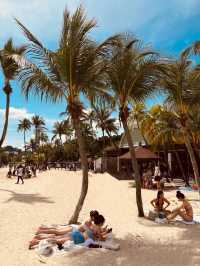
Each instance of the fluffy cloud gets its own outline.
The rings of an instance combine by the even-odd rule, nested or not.
[[[30,117],[34,115],[33,113],[29,113],[25,108],[20,108],[10,107],[10,113],[9,115],[10,119],[15,120],[19,120],[25,118],[32,118]],[[0,109],[0,116],[3,117],[4,117],[5,109]]]

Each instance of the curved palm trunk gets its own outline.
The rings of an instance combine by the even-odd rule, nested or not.
[[[191,144],[189,137],[186,131],[187,130],[184,130],[185,140],[185,144],[189,154],[192,165],[193,170],[195,178],[196,183],[198,184],[198,188],[199,194],[200,196],[200,179],[198,166],[194,152],[194,151]]]
[[[7,135],[8,123],[9,118],[10,102],[10,97],[11,93],[9,92],[7,93],[6,94],[6,108],[5,115],[5,119],[2,135],[0,141],[0,147],[2,147],[4,140],[5,142],[6,133]]]
[[[70,220],[69,219],[69,224],[73,224],[77,223],[79,215],[84,203],[85,198],[87,194],[88,188],[88,165],[87,158],[85,150],[85,146],[84,139],[82,135],[80,124],[80,121],[77,119],[73,119],[73,124],[79,147],[79,151],[81,159],[82,173],[83,174],[82,183],[81,193],[77,204],[74,212]]]
[[[127,140],[129,148],[129,149],[131,156],[132,165],[134,172],[135,176],[136,190],[136,199],[138,211],[138,216],[140,217],[144,217],[143,205],[142,201],[141,188],[141,182],[140,177],[137,160],[136,158],[135,151],[133,144],[133,143],[129,129],[127,124],[127,120],[122,118],[122,122],[124,130]]]

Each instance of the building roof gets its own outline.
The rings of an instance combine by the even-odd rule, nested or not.
[[[136,147],[135,148],[136,158],[139,159],[157,159],[160,157],[158,156],[154,153],[148,149],[144,148],[140,146]],[[125,153],[124,155],[120,156],[120,159],[131,159],[131,155],[130,152]]]

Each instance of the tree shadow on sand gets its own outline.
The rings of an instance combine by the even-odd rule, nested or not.
[[[15,191],[3,189],[0,189],[0,191],[2,191],[10,193],[10,197],[5,201],[4,202],[4,203],[8,203],[12,201],[20,202],[29,204],[40,203],[46,203],[51,204],[55,203],[47,197],[42,196],[38,193],[31,194],[17,193]]]
[[[66,256],[70,257],[72,265],[81,266],[95,265],[96,266],[162,266],[197,266],[200,258],[200,255],[197,247],[199,247],[199,239],[195,238],[198,243],[194,242],[193,238],[194,230],[192,234],[189,228],[182,236],[174,242],[174,239],[170,243],[166,242],[156,239],[155,241],[151,241],[142,237],[143,236],[128,234],[123,239],[119,239],[115,240],[120,244],[121,247],[119,251],[113,251],[101,249],[86,249],[76,250],[68,253]],[[196,227],[196,234],[200,230]]]

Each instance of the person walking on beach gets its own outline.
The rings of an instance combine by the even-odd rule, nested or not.
[[[20,179],[23,185],[24,183],[23,177],[24,173],[24,167],[21,165],[19,165],[17,169],[17,179],[18,177],[16,184],[19,184],[19,181]]]

